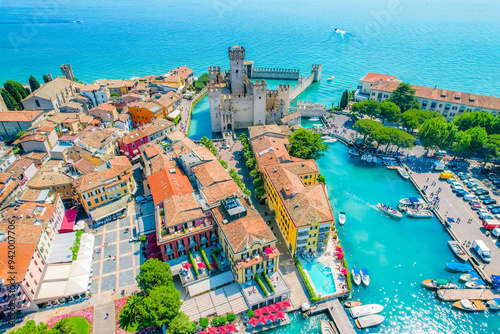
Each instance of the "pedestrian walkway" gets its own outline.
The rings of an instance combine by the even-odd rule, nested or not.
[[[115,333],[116,329],[115,304],[115,300],[99,304],[94,307],[94,322],[93,333],[97,334],[104,333],[109,333],[107,334]]]

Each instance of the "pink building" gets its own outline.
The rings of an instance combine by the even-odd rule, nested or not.
[[[142,128],[135,129],[127,135],[119,139],[118,143],[121,154],[122,154],[130,158],[134,158],[140,154],[139,147],[144,144],[156,139],[162,139],[175,128],[175,124],[167,120],[163,119],[156,119]]]

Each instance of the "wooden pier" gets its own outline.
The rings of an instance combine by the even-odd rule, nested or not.
[[[335,326],[331,326],[337,334],[356,334],[353,326],[344,309],[340,303],[338,299],[333,299],[316,305],[306,312],[306,315],[314,315],[323,312],[327,311],[331,317]]]
[[[487,289],[439,289],[436,294],[438,298],[444,301],[456,301],[464,299],[478,300],[487,301],[491,300],[494,298],[500,298],[500,295],[494,295],[493,290]]]

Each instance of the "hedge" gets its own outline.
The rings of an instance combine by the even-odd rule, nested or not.
[[[351,274],[352,273],[348,272],[346,278],[347,280],[348,294],[350,293],[352,289]]]
[[[201,327],[204,329],[206,329],[208,327],[209,323],[209,319],[207,318],[200,318],[199,322]]]
[[[188,250],[188,254],[189,258],[194,270],[196,275],[198,276],[199,275],[199,271],[197,267],[197,265],[195,261],[193,256],[192,255],[190,250]]]
[[[269,294],[259,276],[260,275],[255,274],[254,277],[254,278],[262,291],[266,298]]]
[[[348,267],[347,262],[345,256],[343,259],[343,264],[346,269],[348,269]]]
[[[317,297],[303,269],[298,259],[296,258],[294,258],[296,265],[302,277],[302,278],[305,283],[312,300],[315,301],[317,301],[321,299]]]
[[[210,262],[209,262],[203,247],[201,245],[199,249],[206,266],[207,270],[210,271],[212,270]]]
[[[216,256],[216,254],[214,250],[212,250],[211,255],[212,258],[216,264],[218,269],[220,269],[220,264]]]
[[[275,290],[269,278],[266,274],[263,274],[264,277],[267,284],[272,292],[275,293]]]

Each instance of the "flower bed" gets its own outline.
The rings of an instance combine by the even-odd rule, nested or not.
[[[93,333],[94,308],[94,307],[95,306],[93,306],[75,311],[58,316],[52,318],[47,321],[49,322],[45,323],[49,326],[49,329],[62,319],[79,316],[85,318],[88,322],[90,326],[90,333]]]

